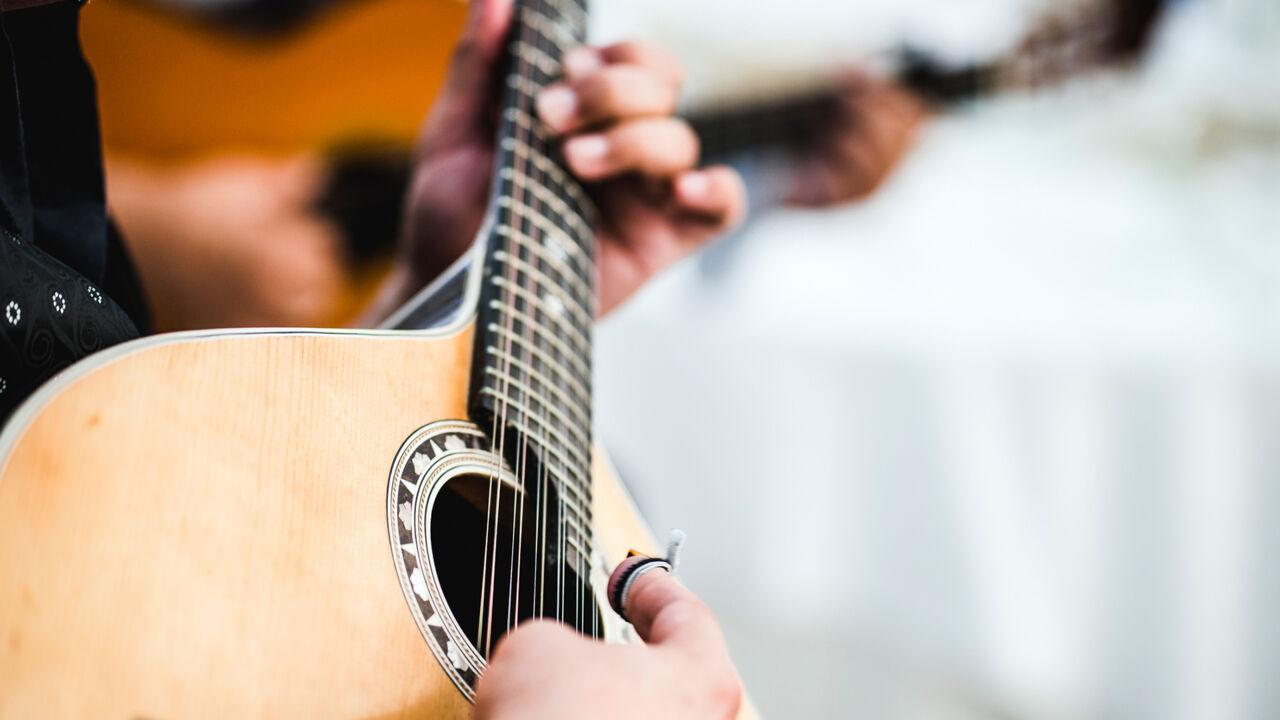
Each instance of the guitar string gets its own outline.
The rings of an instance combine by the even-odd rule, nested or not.
[[[576,611],[575,620],[580,629],[585,631],[584,616],[589,590],[589,559],[586,554],[592,544],[589,536],[581,538],[573,567],[577,576],[574,588]],[[554,10],[560,17],[562,27],[575,25],[584,30],[583,16],[570,17],[562,2],[552,3],[542,0],[544,5],[555,5]],[[556,196],[565,207],[570,207],[570,188],[561,182],[554,187]],[[586,350],[590,352],[591,317],[586,320],[588,324],[582,333],[587,337],[588,343]],[[597,635],[596,614],[592,612],[592,636]],[[587,287],[586,299],[589,303],[594,291],[593,288]],[[590,427],[588,421],[587,426],[582,429],[584,436],[589,438]],[[563,502],[561,520],[563,526],[566,522]],[[591,453],[589,442],[587,447],[583,448],[583,454]],[[588,243],[593,242],[589,234],[582,240]],[[589,247],[583,255],[591,256]],[[587,262],[588,267],[593,269],[593,262]],[[590,527],[583,529],[589,534]],[[590,402],[589,394],[585,401]],[[571,178],[564,182],[573,182]],[[589,467],[583,469],[589,473]],[[564,558],[567,563],[567,552]],[[565,483],[570,480],[565,477]],[[591,358],[588,354],[587,361]],[[568,320],[572,324],[574,320]]]
[[[494,599],[496,591],[496,568],[499,551],[497,547],[501,517],[502,493],[499,477],[501,460],[505,455],[505,440],[508,411],[512,409],[509,394],[512,388],[512,345],[514,316],[519,310],[512,305],[518,300],[511,291],[511,282],[518,282],[519,274],[513,263],[507,263],[507,283],[500,294],[505,295],[506,303],[498,302],[499,308],[512,306],[504,320],[504,360],[499,378],[503,383],[494,414],[494,430],[491,436],[491,450],[494,454],[495,466],[490,478],[486,525],[484,560],[488,567],[482,578],[480,621],[485,636],[486,656],[492,645]],[[524,506],[527,496],[525,480],[527,473],[528,408],[519,409],[523,434],[520,460],[517,464],[518,496],[519,508],[514,510],[512,563],[508,591],[508,631],[519,614],[520,592],[511,585],[519,585],[521,574],[517,569],[523,558],[523,532]],[[563,608],[567,543],[566,514],[562,497],[558,521],[559,531],[560,560],[557,564],[557,618],[563,620]],[[534,167],[532,173],[525,174],[526,159],[519,153],[510,153],[516,166],[511,176],[514,191],[523,199],[527,192],[526,181],[546,183],[541,167]],[[546,515],[550,507],[550,494],[545,490],[549,482],[549,470],[543,463],[541,475],[542,490],[540,494],[542,537],[539,569],[534,579],[545,573]],[[574,564],[580,580],[575,586],[577,598],[577,619],[581,622],[585,597],[582,580],[587,577],[583,572],[585,556],[579,550]],[[517,242],[517,234],[512,234],[502,243],[508,257],[516,256],[522,243]],[[514,106],[526,105],[533,100],[529,93],[521,93],[518,81],[514,89]],[[514,122],[514,133],[522,140],[528,142],[532,128]],[[526,218],[509,211],[509,220],[513,226],[518,219],[528,235],[535,234],[535,229],[524,225]],[[517,71],[527,77],[529,61],[518,53],[512,53],[516,56]],[[533,343],[530,316],[526,315],[522,317],[526,342]],[[529,24],[522,14],[521,41],[527,43],[529,39]],[[555,187],[555,194],[563,203],[569,201],[564,188]],[[492,518],[493,556],[489,556],[489,518]],[[488,584],[488,620],[485,619],[484,587]],[[598,616],[593,612],[592,634],[598,634]],[[547,426],[548,403],[543,402],[543,427]],[[533,209],[538,212],[541,202],[535,193],[528,193],[534,198]],[[525,273],[529,283],[529,292],[531,297],[535,281],[530,273]],[[536,593],[539,599],[545,596],[545,577],[542,593]],[[531,12],[523,2],[520,12]],[[532,262],[541,263],[541,258],[534,258],[530,252]],[[532,308],[531,316],[536,317],[537,310]],[[590,544],[590,538],[584,538],[584,544]],[[511,78],[520,81],[520,74]]]
[[[560,553],[558,559],[558,573],[563,577],[563,570],[567,561],[567,532],[565,503],[567,499],[563,487],[560,492],[560,502],[557,517],[558,538],[560,545]],[[556,53],[563,69],[563,48],[547,48],[552,44],[549,38],[540,33],[534,44],[545,52],[549,50]],[[553,196],[561,200],[563,208],[571,208],[572,206],[563,202],[563,194],[559,183],[552,184]],[[558,584],[557,605],[562,604],[564,600],[564,579]],[[543,15],[555,22],[552,10],[544,1],[542,6],[548,11]],[[569,468],[565,467],[565,476],[560,479],[562,483],[569,482],[568,474]],[[567,224],[569,219],[565,218],[561,221]],[[561,227],[562,231],[568,232],[567,228]],[[568,274],[572,278],[572,268]]]
[[[590,334],[592,356],[587,359],[594,365],[594,326],[596,301],[595,288],[595,233],[585,239],[587,245],[586,252],[590,259],[589,266],[587,304],[588,325],[587,330]],[[593,497],[590,488],[592,470],[589,462],[594,452],[590,439],[594,435],[591,423],[592,414],[592,397],[588,395],[586,409],[587,421],[583,431],[588,440],[584,451],[588,459],[585,482],[587,499]],[[585,544],[586,556],[582,558],[583,568],[583,578],[586,583],[584,592],[592,592],[590,584],[593,560],[590,554],[594,548],[594,538],[589,537]],[[600,637],[599,614],[596,610],[594,602],[590,602],[587,609],[591,611],[592,633],[593,637]],[[582,40],[586,40],[586,21],[588,0],[582,0],[582,18],[579,22],[582,32]],[[594,219],[588,216],[585,221],[589,226],[594,224]],[[588,533],[593,525],[593,521],[588,520]],[[587,510],[589,516],[593,515],[589,504]],[[590,211],[591,205],[585,209]]]
[[[565,512],[564,507],[565,500],[563,486],[556,495],[559,502],[555,509],[557,553],[554,558],[556,573],[556,596],[555,603],[557,620],[564,621],[564,589],[565,575],[564,570],[566,558],[567,536],[567,530],[564,521]],[[550,44],[547,37],[539,31],[535,40],[535,44],[544,45]],[[557,55],[563,67],[563,48],[556,48],[552,51]],[[555,22],[550,13],[542,13],[545,22]],[[564,482],[567,478],[561,476],[560,483]],[[545,404],[543,410],[545,416],[547,410]],[[549,501],[546,510],[551,510]],[[548,490],[548,500],[552,496]],[[563,471],[567,472],[569,468],[566,466]],[[533,22],[537,23],[539,19],[535,18]],[[540,231],[545,235],[545,228]],[[565,209],[570,209],[566,204]]]
[[[545,616],[545,605],[544,598],[546,589],[545,574],[546,562],[545,558],[546,540],[546,513],[549,505],[548,481],[550,456],[545,453],[539,465],[538,494],[535,504],[535,513],[538,520],[534,533],[537,550],[535,554],[537,565],[534,571],[534,580],[530,602],[531,612],[539,616]],[[537,229],[532,221],[536,219],[541,211],[540,197],[534,193],[535,204],[530,208],[530,233],[526,235],[532,269],[544,266],[544,260],[540,253],[536,253],[534,243],[538,242]],[[549,427],[549,402],[542,402],[541,427]],[[526,118],[531,131],[533,126],[532,113],[520,113],[515,120]],[[530,155],[545,148],[545,138],[539,137],[540,148],[531,148]],[[523,574],[517,569],[516,580],[517,589],[516,596],[520,597],[519,588]],[[524,534],[522,530],[519,542],[519,555],[522,563]],[[537,379],[544,391],[548,388],[545,376]],[[520,48],[532,47],[529,43],[527,34],[522,40]],[[536,358],[530,357],[527,367],[533,371]],[[547,444],[554,441],[544,434],[540,442]],[[541,37],[541,33],[532,33],[534,43],[538,43]],[[537,157],[532,156],[537,170],[541,171],[540,163],[536,163]],[[539,577],[543,579],[540,593],[538,582]],[[527,340],[532,345],[536,340],[530,336]],[[534,277],[530,276],[531,285],[535,283]],[[521,52],[522,59],[528,61],[527,57]],[[547,371],[554,371],[553,367],[548,366]],[[547,360],[539,360],[544,366]]]
[[[505,453],[507,414],[510,405],[511,339],[517,300],[508,288],[514,285],[516,270],[512,264],[506,263],[505,271],[507,283],[499,292],[499,308],[507,308],[503,322],[506,333],[504,337],[504,352],[500,377],[502,388],[495,403],[495,436],[490,440],[498,445],[494,455],[495,471],[499,472]],[[498,548],[502,501],[502,490],[499,482],[493,512],[493,556],[488,559],[488,597],[481,596],[481,607],[485,610],[484,637],[484,655],[488,656],[492,650],[494,604],[496,589]],[[515,171],[512,175],[513,193],[523,198],[524,190],[522,170],[523,160],[518,156],[506,161],[516,163]],[[523,100],[518,89],[512,88],[513,104],[519,105]],[[511,238],[504,238],[500,241],[505,252],[511,253]],[[522,3],[517,2],[512,12],[516,12]],[[518,73],[512,70],[510,76],[518,78]],[[504,152],[499,144],[498,153]],[[513,132],[520,133],[518,127]],[[503,295],[507,301],[502,302]]]
[[[520,600],[519,587],[522,567],[523,545],[523,523],[527,492],[525,479],[528,473],[528,417],[529,409],[526,402],[520,413],[522,430],[517,475],[519,487],[516,499],[515,517],[512,523],[511,551],[508,584],[507,632],[518,621]],[[530,308],[531,312],[524,320],[524,333],[526,342],[532,342],[532,321],[536,320],[536,309]],[[523,54],[516,52],[518,75],[525,76],[529,75],[529,65]],[[527,42],[529,33],[528,23],[521,23],[519,40],[514,42],[512,48],[514,52],[518,44]],[[523,135],[526,145],[531,145],[532,136],[530,130],[517,124],[519,134]],[[517,257],[521,250],[516,240],[508,239],[508,243],[517,243],[515,250]],[[517,105],[525,104],[526,99],[518,96]],[[525,385],[532,392],[532,377]],[[525,12],[523,3],[517,12]],[[524,272],[525,276],[532,280],[530,273]],[[525,162],[524,158],[518,156],[521,164]],[[538,178],[534,177],[531,182],[538,182]],[[505,362],[511,365],[509,356]]]
[[[534,508],[539,522],[534,534],[537,549],[535,555],[538,564],[534,572],[534,587],[532,593],[536,607],[534,614],[540,618],[547,616],[547,607],[545,603],[548,582],[547,573],[547,516],[550,509],[549,456],[545,455],[539,466],[538,504]],[[535,206],[521,206],[530,210],[530,233],[525,234],[532,251],[540,233],[545,237],[545,228],[538,227],[537,219],[541,210],[540,196],[535,192]],[[543,412],[541,416],[542,427],[548,427],[548,403],[543,401]],[[517,123],[523,117],[531,126],[535,121],[533,113],[525,113],[516,118]],[[539,32],[534,32],[534,44],[540,46],[545,37]],[[538,258],[529,258],[537,266],[544,263],[539,251]],[[555,370],[548,363],[549,358],[539,360],[541,364],[548,365],[548,370]],[[543,443],[553,442],[551,437],[543,437]],[[556,605],[558,616],[560,599],[557,595]],[[530,356],[530,369],[535,358]],[[527,42],[521,47],[532,47]]]
[[[586,555],[591,544],[590,537],[582,537],[577,550],[574,567],[577,578],[574,584],[576,607],[575,621],[580,628],[585,630],[584,615],[587,605],[589,585],[589,559]],[[583,18],[585,14],[572,18],[563,3],[569,0],[553,3],[542,0],[546,4],[553,4],[565,26],[577,25],[585,29]],[[568,206],[569,189],[562,183],[555,187],[555,194]],[[588,339],[587,351],[590,352],[590,336],[592,328],[588,324],[583,333]],[[592,635],[596,635],[599,629],[594,626],[596,616],[593,612]],[[590,429],[589,424],[581,431],[589,438]],[[589,457],[591,450],[589,445],[582,450]],[[582,239],[589,244],[593,239],[589,236]],[[588,300],[593,290],[588,288]],[[586,322],[591,323],[592,318],[588,317]],[[586,253],[590,258],[590,247]],[[589,466],[585,471],[590,472]],[[589,526],[585,531],[590,532]],[[562,511],[562,524],[564,520]]]
[[[576,576],[574,586],[576,605],[575,623],[580,629],[583,623],[583,602],[585,593],[583,591],[585,578],[582,572],[582,556],[587,543],[586,538],[582,538],[577,551],[574,566]],[[559,12],[562,20],[567,26],[573,21],[560,3],[555,3],[556,8]],[[562,198],[565,194],[563,188],[557,188],[557,194]],[[588,338],[588,344],[590,341],[590,328],[584,333]],[[586,351],[591,352],[590,343]],[[585,451],[589,452],[589,448]]]

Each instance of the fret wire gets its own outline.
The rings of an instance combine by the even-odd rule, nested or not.
[[[559,198],[565,204],[572,202],[581,212],[581,217],[588,227],[588,232],[582,234],[587,243],[594,242],[594,235],[589,230],[594,225],[595,211],[594,203],[584,192],[580,184],[576,179],[566,176],[559,166],[548,161],[544,162],[535,156],[534,162],[544,167],[549,175],[556,181],[557,185],[551,187],[552,194]],[[579,29],[585,30],[585,0],[582,8],[576,8],[578,15],[577,19],[567,15],[563,6],[559,8],[563,17],[578,21],[576,24]],[[593,289],[590,294],[591,301],[585,304],[590,308],[590,319],[594,318],[595,308],[594,285],[594,266],[586,284]]]
[[[535,325],[533,329],[558,347],[560,354],[569,358],[583,377],[590,377],[590,370],[574,355],[566,355],[567,346],[557,338],[547,334],[545,329]],[[507,330],[503,327],[495,323],[491,323],[487,329],[492,332],[511,338],[511,340],[531,347],[533,342],[527,342],[522,338]]]
[[[582,255],[582,248],[571,235],[553,224],[532,208],[504,196],[498,200],[498,206],[507,209],[512,217],[528,221],[542,231],[546,241],[553,243],[565,257],[580,260]],[[517,229],[510,224],[500,224],[495,225],[495,233],[505,236],[515,235],[513,241],[524,243],[526,247],[534,248],[550,262],[561,264],[561,260],[551,255],[551,251],[546,249],[546,242],[541,242],[532,236]],[[585,281],[586,277],[593,275],[593,269],[580,262],[573,262],[570,269]],[[516,212],[523,209],[531,211],[527,214]]]
[[[545,333],[550,333],[551,329],[525,313],[495,299],[490,306],[501,313],[509,315],[526,323],[536,329],[541,329]],[[536,306],[541,307],[541,302],[527,291],[501,277],[494,276],[491,280],[492,284]],[[573,348],[577,353],[584,354],[590,352],[590,341],[578,328],[571,324],[556,322],[557,329],[567,330],[571,340],[575,341],[578,347]],[[568,346],[558,339],[557,335],[552,334],[548,336],[556,339],[568,349]],[[541,311],[546,313],[545,308]]]
[[[588,411],[584,409],[584,405],[580,399],[571,397],[551,381],[529,365],[518,359],[513,355],[500,352],[504,360],[515,366],[524,376],[537,382],[543,388],[551,391],[562,401],[563,405],[569,408],[577,418],[578,429],[590,427],[591,422]]]
[[[578,45],[582,44],[582,40],[573,31],[568,29],[561,23],[555,22],[542,13],[535,11],[531,6],[523,5],[518,19],[538,34],[552,46],[558,54],[562,56],[569,50]]]
[[[564,453],[572,454],[579,468],[589,468],[589,462],[584,456],[582,451],[575,448],[563,435],[540,420],[526,407],[520,401],[510,400],[509,404],[513,407],[528,421],[537,425],[539,429],[557,439],[561,444],[560,449],[556,449],[545,443],[541,444],[544,449],[553,454],[557,454],[566,465],[570,465],[569,458],[564,457]],[[497,392],[487,386],[481,389],[481,394],[487,394],[498,399],[504,399],[498,397]],[[486,367],[486,371],[491,369]]]
[[[591,509],[591,494],[589,488],[589,475],[584,470],[572,468],[563,453],[558,450],[545,438],[535,433],[533,438],[539,449],[544,455],[542,462],[547,468],[547,473],[565,487],[565,497],[561,500],[566,506],[572,509],[575,516],[588,523],[594,518]]]
[[[548,193],[545,188],[534,184],[525,189],[531,191],[536,198],[552,206],[560,218],[566,220],[584,237],[593,237],[592,231],[584,218],[590,210],[586,207],[579,211],[569,207],[564,201],[557,197]],[[520,156],[522,154],[513,150],[519,145],[512,139],[508,138],[503,140],[502,149],[510,151],[512,155]],[[512,168],[504,168],[500,175],[507,170]]]
[[[502,278],[494,277],[490,282],[496,287],[512,296],[505,299],[490,300],[489,307],[504,317],[519,321],[534,332],[555,343],[562,349],[562,356],[572,352],[577,355],[576,364],[583,368],[588,366],[580,358],[588,352],[589,340],[571,324],[556,322],[553,327],[545,323],[539,322],[526,311],[513,307],[512,300],[519,300],[528,303],[537,303],[528,293]],[[556,331],[561,331],[577,347],[572,347],[562,339],[562,334]]]
[[[581,522],[570,521],[567,524],[570,529],[574,530],[576,534],[570,535],[566,534],[566,543],[580,554],[589,556],[592,550],[591,534]]]
[[[561,502],[567,508],[572,511],[572,515],[584,523],[589,523],[593,516],[590,510],[591,495],[585,491],[586,485],[581,472],[568,470],[564,466],[566,461],[563,454],[553,449],[538,433],[536,429],[530,432],[530,437],[540,452],[547,454],[550,459],[559,463],[548,468],[548,472],[562,485],[566,486]],[[548,458],[543,458],[542,462],[546,465]]]
[[[562,482],[571,486],[571,492],[589,506],[590,494],[586,487],[589,466],[583,451],[575,449],[569,445],[569,440],[535,415],[519,401],[511,400],[513,414],[522,418],[533,427],[523,432],[532,440],[539,449],[559,462],[556,472]],[[493,388],[486,386],[481,389],[481,394],[497,399],[497,393]],[[573,454],[573,458],[567,457],[566,453]]]
[[[575,242],[575,247],[585,247],[585,241],[581,238],[595,238],[588,224],[589,217],[595,214],[594,204],[583,195],[571,198],[553,194],[544,186],[550,183],[539,183],[537,193],[533,193],[533,187],[526,188],[533,195],[532,200],[553,205],[545,211],[533,210],[535,215],[546,215],[546,223],[563,234],[569,235]],[[500,170],[498,176],[501,181],[513,183],[520,181],[537,181],[534,177],[527,172],[518,173],[514,167],[507,167]],[[524,160],[528,159],[528,154],[511,149],[510,155]],[[542,170],[535,165],[531,170]]]
[[[581,294],[571,293],[562,297],[560,293],[564,291],[564,284],[553,279],[539,268],[518,257],[509,255],[506,251],[496,251],[493,256],[495,260],[515,265],[518,272],[522,272],[529,276],[538,285],[552,292],[557,299],[577,316],[579,323],[576,329],[582,332],[591,326],[591,317],[582,306],[582,297],[589,297],[590,289],[578,278],[572,278],[575,289],[587,291]],[[544,299],[535,295],[541,309],[551,317],[561,317],[558,313],[543,306]]]
[[[583,389],[582,394],[586,397],[591,397],[590,391],[586,384],[580,378],[569,372],[569,368],[562,362],[554,359],[542,349],[533,343],[525,343],[523,339],[515,336],[513,339],[535,355],[546,365],[555,369],[557,373],[563,377],[571,379],[579,389]]]
[[[549,378],[538,380],[548,383],[565,396],[565,401],[587,406],[590,402],[590,393],[572,376],[563,372],[559,366],[551,365],[549,368],[562,380],[566,380],[573,385],[570,389],[573,394],[569,394],[557,387],[557,380]],[[525,367],[525,373],[541,374],[537,369],[492,345],[488,345],[485,350],[492,355],[507,355],[511,362]]]
[[[586,557],[590,557],[593,547],[592,533],[587,530],[587,526],[581,518],[576,518],[566,521],[566,543],[574,550]]]
[[[514,46],[516,54],[526,61],[536,66],[543,73],[549,77],[557,77],[561,71],[561,62],[552,57],[535,45],[530,44],[521,39],[515,41]]]
[[[515,142],[516,151],[525,154],[543,171],[548,173],[559,186],[573,195],[576,203],[585,210],[581,214],[585,216],[590,214],[589,209],[593,207],[594,203],[583,191],[577,181],[571,179],[543,153],[529,155],[531,148],[521,147]],[[509,108],[505,114],[507,119],[512,122],[535,132],[540,132],[541,122],[519,108]]]
[[[553,415],[542,421],[545,426],[552,429],[563,428],[559,439],[576,442],[575,447],[582,453],[589,445],[590,436],[588,428],[590,428],[589,408],[575,402],[567,402],[563,406],[554,401],[559,398],[544,397],[537,394],[530,380],[537,380],[541,386],[541,380],[528,370],[524,364],[520,363],[522,367],[496,368],[488,364],[482,369],[486,375],[510,383],[510,401],[514,403],[525,402],[522,398],[526,397],[551,411]],[[496,391],[492,382],[486,380],[484,386]],[[513,367],[518,361],[511,355]],[[570,437],[563,437],[564,433],[568,433]]]
[[[540,405],[546,410],[550,412],[564,429],[563,433],[547,423],[543,423],[544,428],[553,433],[558,433],[565,441],[577,444],[570,446],[579,453],[589,445],[589,439],[582,428],[590,424],[589,420],[576,420],[568,415],[555,404],[549,402],[537,394],[529,383],[516,379],[509,374],[499,376],[499,371],[491,367],[486,367],[483,372],[495,377],[501,377],[504,382],[512,386],[527,399]],[[586,418],[579,407],[574,403],[568,406],[576,414]]]
[[[585,23],[586,19],[585,8],[580,7],[575,4],[562,2],[561,0],[542,0],[539,2],[531,3],[530,7],[543,6],[559,14],[565,23],[569,24],[576,28]],[[548,18],[554,21],[556,18]]]
[[[570,31],[577,44],[582,44],[586,42],[588,19],[585,5],[579,6],[576,2],[565,5],[555,0],[554,5],[571,26]]]
[[[572,298],[586,309],[588,316],[594,318],[594,309],[595,299],[593,286],[575,265],[568,265],[529,235],[504,224],[500,226],[503,230],[495,232],[515,243],[516,250],[527,250],[532,260],[538,263],[537,268],[545,274],[549,271],[555,273],[561,280],[550,278],[555,286],[580,292],[570,294]],[[517,254],[516,259],[526,263],[521,257]]]

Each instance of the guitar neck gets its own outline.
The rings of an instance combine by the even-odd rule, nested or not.
[[[827,131],[832,130],[840,115],[840,99],[834,92],[823,89],[788,97],[708,110],[687,115],[686,119],[700,139],[703,158],[712,161],[719,161],[747,151],[765,149],[791,152],[806,150]]]
[[[834,132],[849,121],[854,108],[845,101],[837,87],[820,87],[807,92],[697,111],[684,116],[700,139],[704,159],[715,162],[749,151],[777,151],[794,155],[815,150]],[[968,101],[994,90],[995,66],[944,67],[923,55],[904,52],[895,81],[937,107],[951,107]]]
[[[994,94],[1030,92],[1050,86],[1095,69],[1128,62],[1143,50],[1163,5],[1162,0],[1100,0],[1082,3],[1041,19],[1014,51],[990,61],[952,64],[909,46],[899,51],[894,81],[941,110],[951,108]],[[718,161],[748,151],[765,149],[798,152],[812,149],[840,124],[849,121],[850,108],[842,103],[839,89],[831,87],[779,98],[705,110],[686,116],[701,140],[705,158]]]
[[[586,10],[582,0],[518,0],[515,5],[502,93],[488,237],[485,248],[470,405],[473,421],[489,433],[519,477],[543,473],[557,483],[569,512],[589,520],[590,501],[592,330],[595,317],[593,207],[582,187],[562,164],[556,145],[536,117],[534,101],[539,90],[560,79],[563,53],[585,41]]]

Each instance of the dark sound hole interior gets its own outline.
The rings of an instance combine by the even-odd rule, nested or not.
[[[500,637],[524,620],[539,617],[563,621],[586,635],[600,637],[602,625],[593,593],[565,559],[560,548],[560,506],[553,486],[544,495],[534,486],[525,494],[486,476],[466,475],[449,480],[437,496],[429,522],[437,577],[446,600],[463,631],[487,659]]]

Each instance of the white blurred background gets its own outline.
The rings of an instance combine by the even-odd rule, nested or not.
[[[1279,530],[1272,518],[1280,509],[1280,78],[1280,5],[1273,0],[1188,0],[1169,7],[1144,62],[1134,71],[1097,74],[1033,94],[988,100],[928,122],[902,168],[867,202],[832,211],[760,210],[743,233],[680,265],[606,322],[598,334],[599,432],[655,528],[689,531],[683,576],[719,613],[748,688],[767,717],[1280,718]],[[865,63],[905,38],[957,59],[993,55],[1011,47],[1047,2],[902,0],[754,2],[738,0],[597,0],[597,39],[639,35],[664,43],[689,61],[691,102],[792,79],[839,62]]]

